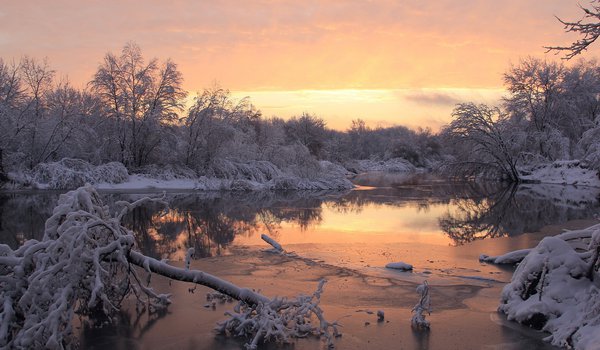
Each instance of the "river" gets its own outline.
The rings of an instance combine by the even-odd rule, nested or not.
[[[582,228],[597,222],[600,189],[536,184],[509,187],[446,182],[422,176],[406,178],[385,174],[371,174],[355,177],[356,189],[345,192],[166,192],[169,210],[156,205],[138,208],[125,218],[126,225],[135,231],[138,249],[150,256],[167,259],[180,266],[186,250],[194,246],[196,254],[191,268],[204,270],[243,286],[259,289],[268,296],[291,296],[314,291],[320,277],[329,279],[321,302],[327,318],[339,320],[343,336],[335,341],[339,349],[447,349],[494,348],[499,349],[552,348],[541,340],[543,334],[509,322],[495,312],[502,286],[511,279],[512,269],[480,263],[477,258],[482,253],[493,255],[533,246],[545,235],[558,233],[564,228]],[[204,287],[191,292],[189,284],[154,278],[153,285],[158,291],[173,293],[174,303],[164,315],[137,315],[133,307],[124,310],[114,322],[77,322],[76,327],[82,348],[97,349],[215,349],[242,349],[244,340],[214,335],[212,328],[234,304],[207,304]],[[32,192],[0,192],[0,242],[16,247],[28,239],[41,239],[44,224],[59,196],[59,192],[36,191]],[[431,286],[432,296],[431,331],[412,332],[409,321],[412,307],[419,300],[414,287],[426,279]],[[149,191],[144,193],[118,192],[101,192],[106,203],[161,194]],[[269,246],[259,238],[262,233],[268,234],[294,255],[283,256],[267,252]],[[292,344],[295,349],[323,348],[324,344],[314,339],[301,339]],[[384,268],[385,264],[399,261],[413,264],[414,272],[401,272]],[[374,312],[385,310],[386,320],[378,323]],[[264,348],[289,348],[270,344]]]

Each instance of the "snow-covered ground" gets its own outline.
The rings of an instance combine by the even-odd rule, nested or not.
[[[557,161],[547,164],[543,164],[521,169],[521,179],[528,182],[545,183],[551,184],[574,185],[600,187],[600,179],[596,170],[588,168],[577,159],[572,161]]]

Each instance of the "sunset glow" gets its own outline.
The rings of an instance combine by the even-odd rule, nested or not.
[[[574,37],[563,33],[561,26],[553,16],[575,20],[581,16],[575,0],[502,1],[450,1],[430,2],[384,1],[281,2],[257,1],[240,3],[235,1],[200,2],[182,0],[169,2],[63,1],[4,2],[0,10],[0,51],[4,60],[27,55],[39,58],[47,57],[60,76],[67,76],[76,86],[85,87],[106,52],[118,52],[127,41],[134,41],[140,45],[146,57],[173,58],[185,77],[184,88],[194,94],[216,82],[232,91],[236,97],[249,96],[265,116],[289,117],[307,111],[324,118],[330,127],[346,130],[352,119],[362,118],[371,126],[401,124],[437,129],[449,120],[449,114],[455,102],[468,101],[495,103],[502,93],[502,74],[511,64],[528,55],[556,59],[554,55],[545,53],[543,45],[568,44]],[[597,47],[587,54],[590,58],[599,51]]]

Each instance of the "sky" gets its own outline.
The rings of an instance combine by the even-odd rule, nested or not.
[[[451,120],[451,111],[456,103],[469,101],[493,104],[498,102],[503,93],[503,73],[522,58],[532,56],[552,60],[560,58],[551,53],[546,54],[543,45],[568,45],[576,36],[565,33],[555,16],[566,19],[579,19],[582,13],[575,0],[536,0],[336,1],[311,0],[293,1],[252,0],[241,1],[197,0],[144,1],[112,0],[93,1],[41,0],[18,1],[0,0],[0,57],[6,61],[28,55],[37,58],[46,58],[61,78],[65,76],[77,87],[85,87],[107,52],[118,53],[127,42],[137,42],[146,58],[171,59],[177,63],[184,77],[184,88],[194,94],[217,83],[230,90],[235,98],[249,97],[265,117],[276,116],[286,118],[306,112],[322,117],[330,127],[342,130],[349,127],[353,119],[361,118],[371,126],[405,125],[411,127],[429,127],[436,130]],[[596,44],[583,58],[592,58],[600,52]]]

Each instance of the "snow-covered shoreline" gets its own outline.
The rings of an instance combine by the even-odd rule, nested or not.
[[[5,189],[21,189],[62,190],[73,189],[86,184],[90,184],[101,190],[187,190],[210,191],[251,191],[274,190],[346,190],[355,187],[346,177],[346,170],[341,166],[325,161],[318,162],[317,167],[310,172],[297,174],[291,171],[282,171],[270,162],[235,163],[229,161],[219,166],[217,176],[198,176],[189,168],[168,166],[164,167],[155,166],[143,169],[137,173],[130,174],[123,164],[115,162],[95,166],[82,160],[66,158],[57,162],[41,164],[29,172],[9,173],[12,182]]]
[[[595,187],[600,187],[600,178],[597,171],[588,167],[583,162],[576,160],[571,161],[556,161],[552,163],[542,164],[521,169],[521,181],[529,183],[535,183],[556,184]]]

